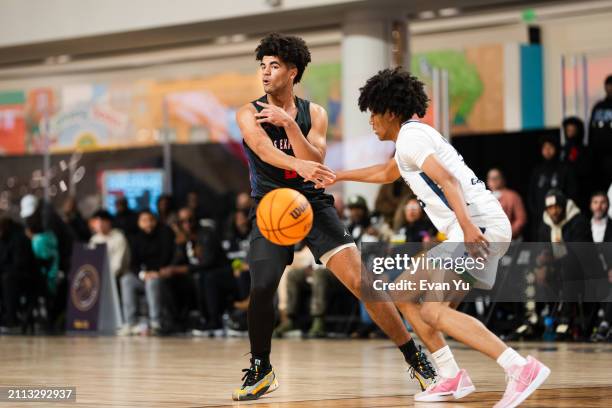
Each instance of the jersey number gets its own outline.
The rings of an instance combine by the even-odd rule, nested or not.
[[[292,170],[285,170],[284,174],[284,178],[287,179],[292,179],[297,178],[297,172]]]

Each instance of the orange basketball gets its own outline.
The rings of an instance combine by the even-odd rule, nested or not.
[[[309,202],[302,194],[295,190],[287,188],[280,188],[271,191],[265,195],[258,205],[256,216],[257,225],[263,236],[275,244],[285,246],[292,245],[302,240],[307,236],[311,229],[313,220],[313,212]]]

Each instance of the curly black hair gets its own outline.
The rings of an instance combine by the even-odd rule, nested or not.
[[[261,61],[264,56],[278,56],[283,62],[294,65],[299,71],[294,79],[294,84],[300,82],[304,71],[306,67],[311,60],[311,54],[304,40],[298,37],[276,33],[271,33],[262,39],[255,50],[257,61]]]
[[[428,98],[424,89],[424,85],[417,77],[413,76],[408,72],[399,67],[392,69],[385,69],[380,71],[368,80],[364,86],[360,89],[360,95],[358,103],[361,111],[369,110],[374,113],[381,114],[388,112],[394,113],[403,121],[411,118],[415,114],[419,117],[424,117],[428,106]]]

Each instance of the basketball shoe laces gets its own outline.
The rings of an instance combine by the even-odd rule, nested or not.
[[[409,371],[411,380],[416,377],[416,372],[426,379],[434,380],[436,377],[436,372],[426,355],[422,351],[422,346],[419,345],[419,349],[414,358],[410,363]]]
[[[511,373],[506,372],[505,375],[505,381],[507,385],[511,382],[518,383],[522,383],[522,385],[527,386],[529,385],[529,375],[525,378],[521,377],[522,371],[522,367],[519,369],[515,370],[515,372]],[[505,396],[514,391],[507,388],[503,396],[504,398]],[[516,384],[515,387],[513,388],[516,388]]]
[[[258,382],[263,376],[262,374],[264,374],[260,367],[252,363],[250,367],[241,371],[245,373],[242,379],[244,382],[242,387],[251,386]]]

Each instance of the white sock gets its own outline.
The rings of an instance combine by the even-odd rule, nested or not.
[[[509,347],[497,358],[497,363],[506,371],[511,367],[515,365],[522,366],[527,363],[526,359],[524,358],[513,349]]]
[[[454,378],[458,374],[460,370],[448,345],[447,345],[433,353],[432,352],[432,357],[437,367],[438,367],[439,375],[445,378]]]

